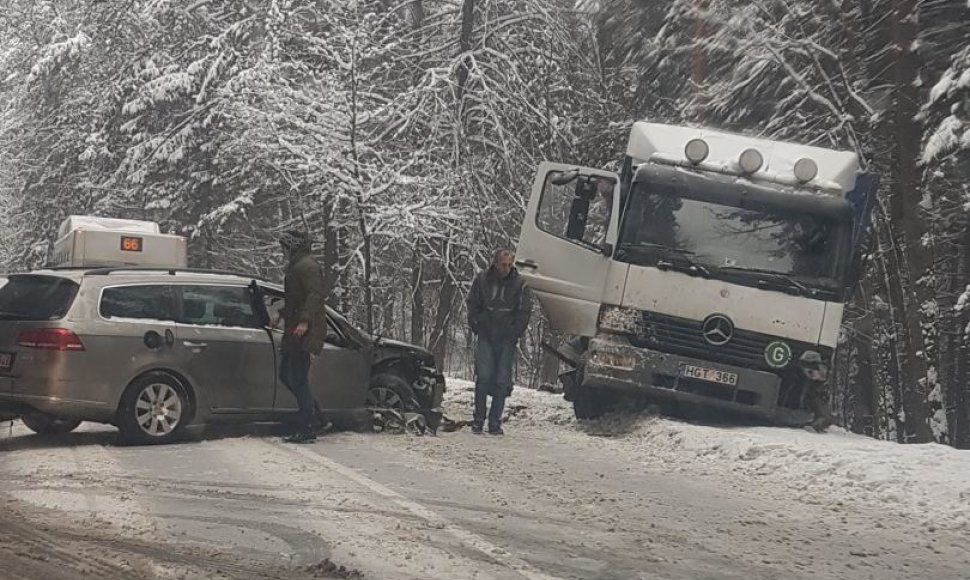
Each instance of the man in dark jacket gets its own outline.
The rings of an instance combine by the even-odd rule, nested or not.
[[[513,366],[516,344],[525,331],[531,315],[531,297],[524,281],[513,266],[513,257],[510,251],[502,248],[494,253],[490,268],[478,274],[473,281],[467,301],[468,320],[471,331],[477,335],[475,362],[476,381],[472,430],[477,434],[482,434],[487,410],[488,396],[492,396],[491,408],[488,412],[488,433],[496,435],[503,435],[502,420],[506,397],[511,394],[513,383]]]
[[[323,273],[321,268],[310,252],[311,246],[309,237],[301,231],[287,231],[280,236],[280,243],[287,260],[284,287],[285,294],[282,315],[285,324],[280,369],[280,379],[294,395],[299,405],[298,425],[295,433],[285,439],[289,442],[309,442],[314,440],[321,426],[316,403],[309,386],[309,371],[312,357],[321,353],[327,330]]]

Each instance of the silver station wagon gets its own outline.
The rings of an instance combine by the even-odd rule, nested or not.
[[[131,268],[103,268],[95,269],[52,269],[12,275],[0,291],[0,418],[20,417],[32,431],[46,434],[71,432],[82,420],[117,425],[123,443],[163,443],[177,438],[187,426],[224,421],[248,422],[284,420],[298,411],[295,399],[278,377],[282,328],[273,326],[284,303],[281,286],[234,274],[188,270]],[[361,414],[366,408],[429,409],[440,405],[445,383],[427,349],[373,337],[353,327],[347,320],[328,307],[328,330],[325,348],[311,368],[311,386],[323,414],[336,418]]]

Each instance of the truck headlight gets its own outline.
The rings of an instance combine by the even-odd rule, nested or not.
[[[761,169],[764,163],[764,157],[757,149],[748,149],[743,152],[739,158],[739,165],[743,173],[750,175]]]
[[[610,305],[603,305],[600,310],[598,324],[598,328],[601,332],[623,334],[635,334],[639,332],[641,328],[641,313],[635,309]]]
[[[636,362],[633,356],[625,354],[602,351],[594,351],[591,356],[590,362],[596,365],[616,368],[622,370],[635,370]]]

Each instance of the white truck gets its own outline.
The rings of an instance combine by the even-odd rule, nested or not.
[[[168,267],[185,268],[187,264],[187,246],[185,237],[161,233],[157,222],[75,215],[65,219],[61,224],[49,267]]]
[[[598,417],[622,396],[735,412],[784,425],[806,425],[828,412],[819,394],[839,337],[843,311],[859,275],[861,248],[877,183],[875,176],[861,172],[857,154],[702,129],[637,122],[633,125],[621,174],[559,163],[543,163],[538,170],[518,243],[516,264],[556,329],[574,338],[557,352],[571,367],[560,379],[578,418]]]

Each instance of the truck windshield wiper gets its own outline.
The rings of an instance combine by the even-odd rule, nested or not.
[[[690,253],[686,252],[675,260],[669,260],[661,259],[657,261],[657,267],[661,270],[671,270],[691,275],[699,275],[703,277],[710,277],[711,273],[707,267],[689,257]]]
[[[656,264],[658,269],[675,271],[696,276],[710,277],[711,273],[708,267],[692,258],[694,252],[685,249],[672,247],[648,242],[639,242],[641,243],[622,245],[621,249],[625,251],[632,250],[644,250],[661,255]]]
[[[791,276],[783,273],[765,269],[738,267],[722,267],[719,271],[743,273],[750,273],[760,278],[758,284],[781,286],[781,289],[793,291],[798,294],[809,294],[813,292],[806,286]]]

